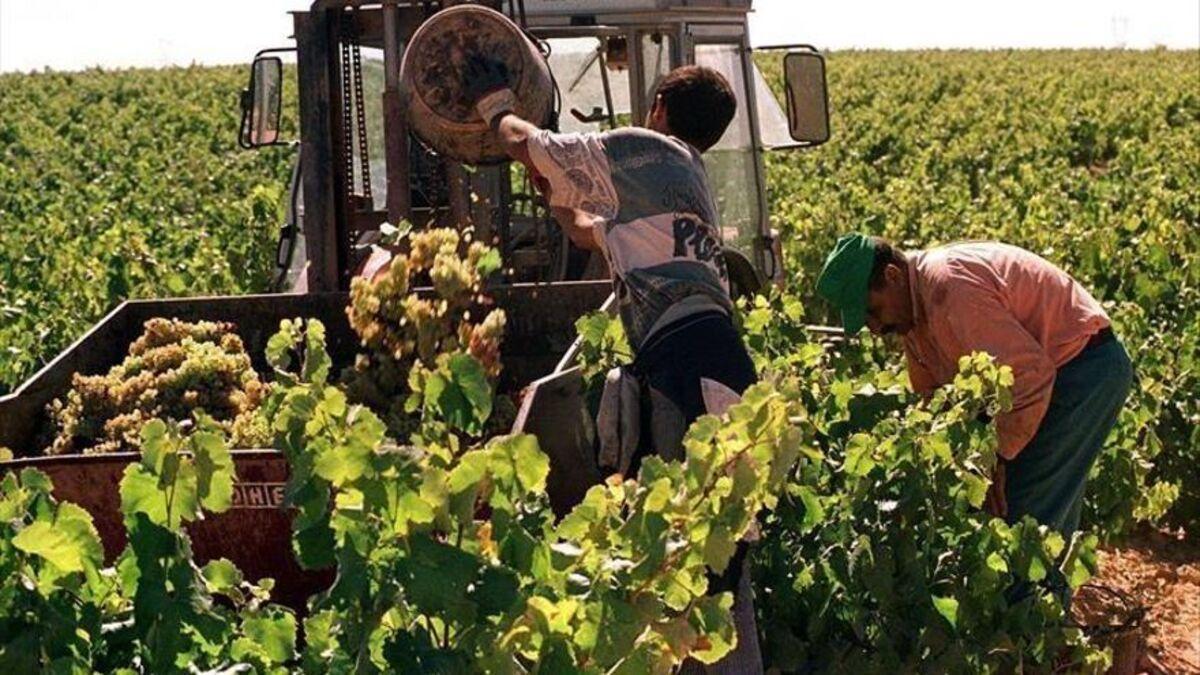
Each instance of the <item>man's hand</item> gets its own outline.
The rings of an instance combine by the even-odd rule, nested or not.
[[[985,510],[994,517],[1006,518],[1007,514],[1006,487],[1006,462],[999,459],[993,471],[992,482],[987,493],[985,501]]]
[[[515,106],[516,100],[509,84],[509,73],[506,63],[476,53],[468,57],[463,76],[463,95],[473,104],[483,120],[492,126],[496,117],[506,112],[512,112]]]

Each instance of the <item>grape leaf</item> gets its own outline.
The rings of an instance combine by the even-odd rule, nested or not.
[[[197,495],[201,505],[205,508],[216,513],[222,513],[231,507],[234,478],[234,463],[223,435],[218,432],[198,431],[191,436],[190,443],[195,462],[197,481]]]
[[[246,618],[243,622],[243,630],[247,638],[260,648],[260,652],[266,659],[268,663],[283,664],[294,658],[296,641],[296,626],[294,614],[275,607],[270,610]]]
[[[950,597],[933,596],[932,600],[936,610],[949,622],[952,627],[957,628],[959,602],[956,598]]]
[[[373,451],[372,446],[358,442],[346,442],[348,443],[327,448],[318,455],[314,464],[314,472],[337,487],[356,480],[368,472]]]
[[[800,530],[805,533],[818,525],[825,519],[825,511],[817,494],[808,486],[801,485],[796,490],[805,508],[803,519],[800,524]]]
[[[56,528],[51,522],[37,521],[20,530],[12,540],[12,544],[18,549],[30,554],[39,556],[64,572],[83,572],[86,552],[79,542],[73,540],[65,533]]]
[[[305,352],[301,376],[305,382],[325,384],[332,366],[332,362],[326,351],[325,327],[319,320],[311,319],[306,322],[304,338]]]
[[[733,595],[727,592],[716,596],[706,596],[699,599],[688,616],[690,623],[704,639],[690,655],[697,660],[706,664],[716,663],[736,648],[738,640],[731,610],[733,602]]]
[[[486,253],[480,256],[476,264],[476,272],[481,277],[485,277],[501,269],[502,265],[502,261],[498,250],[494,248],[489,247]]]
[[[736,541],[730,531],[723,525],[717,525],[710,532],[704,543],[704,559],[707,566],[718,574],[723,573],[736,549]]]
[[[873,470],[877,464],[872,456],[874,450],[875,440],[870,436],[864,433],[857,433],[850,438],[846,445],[846,456],[844,468],[849,474],[857,476],[865,476]]]
[[[232,589],[236,589],[243,581],[242,573],[232,562],[225,558],[219,558],[208,562],[202,569],[202,574],[210,589],[214,592],[229,594]]]
[[[119,489],[121,500],[121,510],[127,518],[138,513],[146,514],[153,523],[166,524],[168,513],[168,495],[158,487],[158,479],[140,464],[131,464],[126,467]]]

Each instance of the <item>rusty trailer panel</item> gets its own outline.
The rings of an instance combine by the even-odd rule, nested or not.
[[[596,428],[586,400],[581,368],[575,367],[537,380],[529,386],[514,424],[514,432],[530,433],[538,437],[540,448],[550,457],[550,471],[547,481],[547,494],[555,514],[562,516],[581,501],[591,487],[602,482],[604,478],[595,461]]]
[[[275,579],[274,600],[301,611],[309,596],[327,587],[333,580],[333,570],[309,571],[301,569],[292,555],[290,543],[291,513],[282,506],[288,468],[283,454],[273,450],[234,450],[233,454],[236,476],[232,509],[222,514],[207,514],[205,518],[186,526],[196,560],[200,563],[224,557],[235,563],[247,579],[255,581],[267,577]],[[73,502],[90,513],[104,545],[106,563],[111,564],[126,546],[127,539],[120,509],[119,484],[127,465],[139,461],[138,453],[91,454],[20,459],[4,463],[0,469],[13,472],[32,467],[46,473],[54,483],[53,495],[59,500]]]

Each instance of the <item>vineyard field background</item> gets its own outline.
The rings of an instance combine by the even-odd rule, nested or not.
[[[855,659],[877,656],[899,669],[927,639],[955,639],[983,654],[1003,623],[989,611],[995,559],[1029,557],[1027,530],[983,521],[957,487],[966,473],[960,458],[929,466],[877,456],[889,447],[918,447],[922,423],[898,424],[916,405],[903,390],[899,355],[881,340],[866,337],[832,358],[797,328],[834,319],[812,289],[823,258],[838,235],[851,230],[881,234],[913,250],[964,239],[996,239],[1026,247],[1068,270],[1103,302],[1134,361],[1139,383],[1095,467],[1083,524],[1111,547],[1152,527],[1185,528],[1195,548],[1200,504],[1200,51],[837,52],[827,58],[834,140],[814,151],[773,153],[767,160],[772,223],[783,237],[788,274],[784,289],[745,306],[740,320],[760,370],[779,373],[782,397],[828,425],[819,435],[832,455],[798,470],[767,524],[767,541],[755,557],[767,661],[782,667],[854,667]],[[0,370],[0,395],[8,393],[125,298],[266,292],[294,153],[285,147],[249,152],[237,148],[238,96],[248,76],[244,66],[0,75]],[[896,519],[861,519],[861,507],[887,503],[914,520],[931,516],[900,487],[950,499],[921,554],[892,564],[878,557],[908,536]],[[905,566],[932,561],[927,577],[949,589],[946,596],[904,585]],[[963,400],[950,420],[982,443],[971,402]],[[760,63],[773,87],[780,88],[778,57],[764,54]],[[854,442],[856,424],[880,443],[871,451]],[[969,663],[969,651],[943,653],[944,664]],[[962,554],[945,568],[929,551]],[[975,377],[994,384],[995,371],[979,363]],[[1200,569],[1191,558],[1184,565],[1200,586]],[[1035,537],[1036,556],[1056,556]],[[915,620],[903,607],[928,604]],[[880,588],[881,577],[902,581]],[[858,636],[859,623],[877,621]],[[815,565],[831,550],[829,566]]]
[[[125,298],[235,294],[266,291],[269,283],[279,225],[283,219],[292,154],[283,149],[247,153],[237,148],[238,94],[246,85],[247,67],[194,67],[165,69],[0,75],[0,280],[0,392],[9,392]]]

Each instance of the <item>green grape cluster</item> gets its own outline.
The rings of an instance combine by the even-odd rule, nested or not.
[[[412,393],[412,383],[438,368],[438,355],[464,352],[478,361],[487,377],[494,381],[501,371],[500,348],[507,319],[503,310],[489,307],[491,300],[482,290],[483,279],[500,267],[499,252],[453,229],[435,229],[407,234],[400,242],[401,253],[396,254],[387,268],[371,278],[353,279],[347,315],[365,350],[345,378],[351,398],[379,412],[393,432],[402,435],[415,429],[414,408],[406,402],[406,395]]]
[[[156,317],[146,322],[143,334],[130,346],[127,358],[103,375],[74,375],[71,389],[64,398],[55,400],[49,408],[56,435],[47,449],[48,454],[99,453],[137,450],[142,425],[155,418],[180,421],[191,420],[195,412],[203,411],[230,435],[235,446],[260,447],[270,440],[270,431],[257,412],[267,389],[254,370],[232,323],[203,321],[194,323]]]

